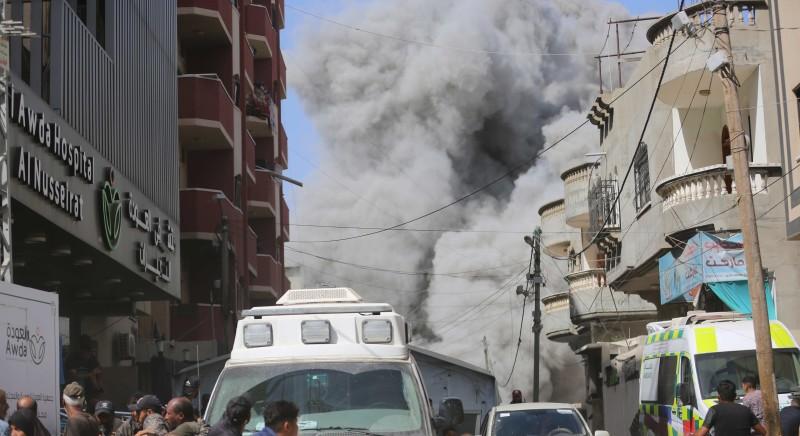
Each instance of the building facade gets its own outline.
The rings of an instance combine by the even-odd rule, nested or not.
[[[31,38],[11,37],[9,45],[11,79],[6,99],[12,227],[13,282],[59,294],[65,381],[82,376],[72,357],[86,351],[83,360],[96,358],[104,397],[122,401],[143,383],[149,368],[137,365],[137,345],[149,341],[156,329],[168,334],[168,301],[180,298],[180,224],[179,219],[177,97],[175,31],[176,5],[154,0],[101,1],[97,0],[10,0],[6,2],[5,18],[16,20],[38,36]],[[149,362],[150,356],[141,356],[138,362]],[[120,380],[103,384],[101,380]]]
[[[177,0],[178,65],[178,134],[180,145],[180,189],[182,253],[180,303],[172,307],[171,328],[175,338],[199,360],[229,352],[238,312],[252,306],[273,304],[290,285],[284,271],[283,245],[289,238],[289,212],[284,199],[281,180],[275,177],[288,167],[287,138],[281,120],[281,102],[286,96],[286,68],[280,48],[280,32],[284,23],[284,2],[280,0]]]
[[[706,61],[716,50],[711,22],[711,1],[695,3],[685,9],[694,26],[692,31],[678,30],[661,86],[658,79],[673,34],[672,13],[652,22],[646,33],[649,45],[623,86],[598,95],[586,116],[598,128],[597,160],[572,167],[563,174],[565,197],[540,209],[545,248],[567,259],[569,291],[544,298],[545,311],[554,321],[544,327],[548,339],[569,343],[585,360],[587,409],[596,428],[602,428],[611,387],[616,386],[607,367],[611,359],[634,349],[648,319],[668,320],[693,309],[749,311],[749,307],[734,307],[727,297],[738,291],[749,302],[737,204],[738,194],[730,163],[731,139],[719,74],[708,71]],[[795,205],[800,127],[798,112],[800,73],[796,34],[799,12],[796,2],[736,1],[724,1],[730,27],[734,72],[739,84],[739,104],[750,155],[750,174],[769,298],[776,309],[774,315],[798,335],[800,322],[796,316],[800,298],[794,287],[800,278],[798,234],[800,226]],[[586,332],[585,313],[594,316],[595,306],[612,316],[598,320],[601,332],[613,332],[604,338]],[[658,95],[641,143],[652,95]],[[587,311],[587,297],[577,298],[582,288],[591,289]],[[607,287],[607,301],[617,304],[605,305],[601,300]]]

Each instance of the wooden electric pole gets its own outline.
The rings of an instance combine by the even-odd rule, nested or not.
[[[730,132],[730,146],[734,169],[734,179],[739,198],[738,203],[743,239],[744,250],[747,266],[748,284],[752,309],[753,325],[756,343],[757,364],[763,399],[764,416],[768,436],[780,436],[777,398],[770,330],[765,292],[765,287],[749,169],[749,153],[743,130],[738,95],[738,82],[735,77],[726,7],[723,2],[717,1],[713,8],[713,22],[716,41],[716,46],[724,55],[728,63],[717,68],[723,87],[727,126]]]
[[[540,287],[543,282],[540,265],[541,251],[541,229],[537,227],[534,231],[532,237],[528,236],[524,237],[525,242],[531,246],[531,259],[533,270],[532,274],[529,267],[527,278],[528,283],[533,285],[534,304],[533,317],[534,349],[533,396],[533,402],[539,402],[540,346],[540,334],[542,329],[540,303],[541,297]],[[529,294],[526,287],[524,294],[527,298]]]

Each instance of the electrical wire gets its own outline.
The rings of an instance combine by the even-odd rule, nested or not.
[[[339,242],[357,239],[382,233],[396,229],[426,218],[464,201],[493,186],[528,166],[540,157],[564,141],[582,127],[590,122],[586,119],[553,143],[543,148],[532,157],[513,167],[509,170],[485,184],[462,196],[444,205],[416,217],[389,227],[385,227],[374,231],[348,237],[337,238],[325,240],[314,240],[288,241],[291,243],[326,243]],[[670,50],[665,57],[660,60],[639,78],[612,99],[608,104],[611,105],[629,92],[646,77],[659,66],[667,60],[672,52],[673,38],[670,42]],[[687,38],[675,48],[675,52],[690,39]],[[610,215],[607,216],[605,226]]]
[[[474,49],[462,47],[440,45],[427,41],[422,41],[374,31],[329,18],[297,7],[286,3],[286,8],[319,20],[325,22],[351,30],[367,34],[378,37],[408,44],[451,51],[498,56],[524,56],[528,57],[557,56],[563,57],[576,56],[596,56],[595,52],[510,52],[495,50]]]

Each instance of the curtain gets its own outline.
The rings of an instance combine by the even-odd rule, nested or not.
[[[732,281],[728,282],[715,282],[706,284],[714,293],[721,300],[733,311],[745,314],[752,314],[752,310],[747,281]],[[765,285],[765,289],[768,313],[770,321],[777,319],[776,314],[775,303],[772,297],[771,283],[767,282]]]

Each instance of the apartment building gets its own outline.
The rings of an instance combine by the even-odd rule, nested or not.
[[[284,0],[177,0],[178,66],[178,117],[180,152],[181,245],[182,249],[180,304],[172,307],[171,330],[182,332],[172,338],[196,345],[190,352],[201,360],[227,351],[231,345],[238,311],[252,306],[273,304],[289,285],[284,270],[283,245],[289,238],[289,212],[284,199],[281,181],[274,176],[287,168],[287,137],[281,121],[281,102],[286,96],[286,69],[280,47],[280,32],[284,25]]]

